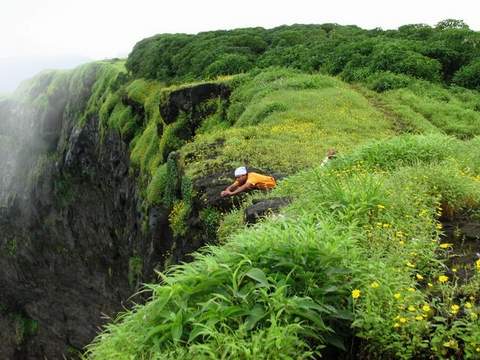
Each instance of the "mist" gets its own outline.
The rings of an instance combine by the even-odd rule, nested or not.
[[[85,56],[75,55],[65,55],[63,56],[42,56],[14,57],[0,58],[0,96],[4,93],[10,93],[14,91],[22,81],[32,77],[43,70],[52,69],[70,69],[93,60]]]

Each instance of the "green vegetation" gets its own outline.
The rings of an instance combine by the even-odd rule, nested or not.
[[[389,71],[431,81],[449,83],[453,80],[457,84],[472,88],[478,88],[478,63],[480,35],[459,20],[445,20],[432,27],[422,24],[405,25],[396,30],[364,30],[355,26],[342,26],[335,24],[283,26],[268,30],[257,28],[205,32],[197,35],[174,34],[162,34],[140,41],[136,46],[126,62],[126,67],[134,76],[170,82],[190,81],[194,79],[211,78],[224,74],[236,74],[258,68],[265,68],[273,66],[292,67],[306,72],[323,71],[333,75],[340,75],[348,81],[361,81],[378,72]]]
[[[82,127],[97,116],[104,141],[108,131],[117,131],[130,149],[131,175],[137,176],[142,212],[156,205],[169,213],[169,226],[176,239],[189,235],[192,217],[197,215],[208,238],[220,241],[201,250],[190,263],[169,267],[156,284],[146,285],[152,299],[120,315],[89,345],[86,356],[93,359],[256,359],[342,357],[345,352],[360,352],[367,358],[455,358],[476,359],[480,352],[480,262],[470,259],[460,266],[451,263],[466,247],[460,236],[454,244],[444,242],[442,221],[463,218],[479,219],[480,209],[480,151],[479,34],[460,21],[445,20],[433,28],[419,23],[386,31],[331,24],[209,32],[196,35],[158,35],[138,43],[126,62],[99,62],[68,72],[40,74],[30,86],[25,85],[15,95],[40,107],[50,107],[63,89],[70,89],[67,111]],[[241,165],[251,166],[287,176],[271,194],[249,195],[240,207],[225,214],[212,206],[196,209],[195,180]],[[229,86],[230,100],[210,99],[198,105],[199,119],[183,108],[175,119],[164,120],[160,111],[174,91],[208,82]],[[248,228],[243,222],[243,210],[255,197],[288,196],[294,201],[280,213]],[[130,284],[138,284],[142,270],[142,258],[134,255],[128,264]],[[67,177],[54,184],[60,199],[72,201]],[[328,147],[337,149],[341,157],[319,168]]]
[[[474,274],[465,284],[443,264],[451,251],[440,243],[441,224],[435,219],[445,209],[459,213],[478,206],[480,201],[480,169],[469,161],[471,155],[464,149],[471,148],[479,155],[478,143],[464,143],[443,135],[400,137],[365,146],[327,167],[304,171],[282,182],[274,194],[295,196],[295,201],[285,212],[283,218],[273,218],[254,228],[236,233],[224,246],[206,248],[192,263],[172,268],[160,285],[151,285],[153,296],[150,302],[121,317],[121,323],[110,324],[91,349],[93,358],[229,358],[277,358],[278,354],[285,354],[285,358],[318,354],[326,344],[342,348],[348,346],[350,326],[356,335],[367,340],[365,350],[374,356],[390,356],[407,359],[426,353],[447,357],[462,343],[465,358],[474,358],[478,345],[477,294],[480,284],[480,273],[473,264],[466,264]],[[280,334],[288,340],[276,342],[272,339]]]

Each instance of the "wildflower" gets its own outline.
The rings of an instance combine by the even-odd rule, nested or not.
[[[422,310],[425,312],[429,312],[431,309],[431,307],[427,304],[426,304],[422,306]]]
[[[396,300],[397,298],[397,300],[401,298],[401,294],[400,293],[396,293],[393,295]]]
[[[451,243],[443,243],[439,245],[441,247],[439,248],[446,249],[451,247],[454,245]]]
[[[471,312],[470,315],[471,319],[474,320],[474,321],[478,319],[478,317],[477,313],[473,312]]]
[[[451,268],[452,272],[456,273],[458,270],[457,268],[452,268],[452,270]]]
[[[449,280],[448,276],[442,275],[441,274],[438,278],[438,280],[440,283],[444,283],[448,281]]]
[[[479,272],[480,270],[480,259],[475,262],[476,266],[476,268]]]
[[[353,299],[355,299],[359,298],[361,295],[361,291],[358,289],[353,289],[351,295]]]
[[[422,275],[418,274],[416,274],[416,278],[419,280],[423,280],[424,278]]]
[[[385,206],[381,204],[379,204],[376,206],[380,209],[385,209]]]
[[[423,316],[422,315],[418,315],[414,318],[419,321],[423,320]]]
[[[407,321],[408,320],[404,317],[400,317],[399,319],[400,323],[405,324]]]
[[[433,287],[433,284],[429,282],[428,284],[427,282],[428,287]]]
[[[444,343],[443,344],[444,347],[455,349],[459,346],[458,345],[456,341],[456,340],[451,339],[453,340],[450,340]]]
[[[378,282],[377,281],[373,281],[375,282],[372,282],[370,286],[372,287],[370,288],[378,288],[380,286]]]
[[[416,310],[416,309],[413,305],[409,305],[408,307],[408,311],[413,312],[417,311]]]
[[[444,226],[440,223],[437,223],[436,225],[436,229],[441,230],[443,227]]]
[[[398,323],[394,323],[393,327],[396,328],[400,327],[400,324]]]
[[[415,264],[414,264],[409,261],[408,262],[407,260],[406,265],[411,268],[415,268]]]
[[[460,308],[460,306],[455,304],[453,304],[452,306],[451,304],[450,311],[453,315],[454,315],[458,313]]]
[[[465,308],[470,309],[473,307],[472,303],[468,302],[465,303]]]
[[[414,288],[408,288],[407,290],[410,292],[414,292],[417,290]]]

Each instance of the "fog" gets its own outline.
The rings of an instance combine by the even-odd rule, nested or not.
[[[8,203],[12,202],[17,194],[23,190],[28,181],[27,175],[36,162],[39,154],[37,150],[39,140],[35,133],[34,121],[36,114],[30,106],[18,103],[8,98],[6,99],[0,99],[0,207],[4,207]]]
[[[6,58],[0,58],[0,95],[3,93],[10,93],[14,91],[22,81],[32,77],[43,70],[50,69],[70,69],[84,63],[92,61],[93,60],[84,56],[74,55],[69,55],[67,56],[61,56],[57,57],[49,56],[12,57]]]

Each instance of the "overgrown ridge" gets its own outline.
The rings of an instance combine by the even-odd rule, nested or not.
[[[470,45],[478,35],[459,22],[445,20],[436,28],[409,25],[394,32],[369,31],[330,24],[204,33],[197,35],[161,35],[139,42],[128,59],[92,63],[72,71],[43,73],[21,86],[12,97],[0,100],[0,148],[2,152],[0,182],[0,358],[22,359],[87,357],[93,359],[208,359],[347,358],[368,359],[401,358],[478,358],[480,353],[479,299],[480,271],[478,232],[480,217],[480,96],[475,89],[476,47]],[[231,180],[232,168],[243,164],[282,178],[274,192],[229,199],[218,195]],[[244,211],[250,204],[273,198],[289,199],[282,210],[252,226],[245,226]],[[337,148],[341,156],[324,167],[318,167],[329,147]],[[453,65],[442,55],[459,56]]]

